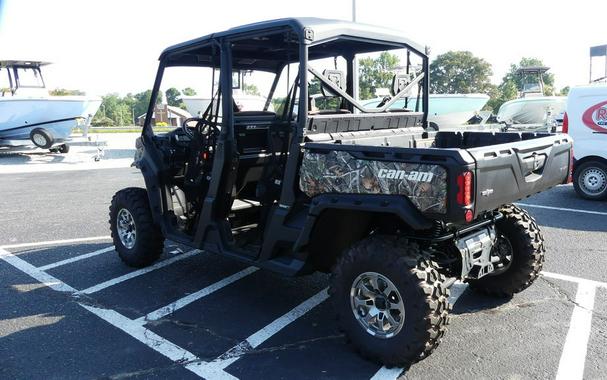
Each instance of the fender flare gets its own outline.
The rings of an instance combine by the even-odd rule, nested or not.
[[[323,194],[314,197],[311,202],[308,215],[302,231],[295,244],[294,250],[296,251],[308,244],[310,237],[318,216],[324,211],[330,209],[340,209],[358,211],[373,213],[389,213],[395,215],[414,230],[426,230],[433,227],[433,222],[424,216],[406,197],[402,196],[371,194]]]

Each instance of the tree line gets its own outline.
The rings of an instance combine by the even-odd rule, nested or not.
[[[146,113],[151,99],[152,91],[147,90],[136,94],[129,93],[122,97],[116,93],[112,93],[102,96],[102,103],[91,124],[94,126],[114,126],[135,125],[137,117]],[[173,88],[169,88],[164,93],[160,91],[156,100],[156,104],[161,104],[165,96],[168,105],[185,109],[185,106],[180,97],[183,95],[192,96],[196,95],[196,91],[190,87],[180,90]]]
[[[518,63],[513,63],[499,85],[492,84],[490,78],[493,74],[492,65],[483,58],[477,57],[468,51],[450,51],[436,57],[429,66],[430,93],[485,93],[491,97],[485,108],[496,114],[501,105],[507,101],[516,98],[523,79],[515,73],[520,67],[533,66],[545,66],[539,58],[522,57]],[[123,97],[115,93],[111,93],[102,97],[102,105],[91,123],[95,126],[131,125],[136,123],[136,118],[146,112],[151,98],[151,89],[135,94],[130,93]],[[359,61],[360,75],[359,95],[362,100],[377,98],[377,89],[390,87],[393,74],[401,64],[398,56],[388,52],[384,52],[376,58],[365,57]],[[192,96],[197,92],[191,88],[182,89],[170,88],[160,93],[157,100],[159,105],[165,96],[167,104],[185,109],[181,95]],[[555,77],[551,72],[543,75],[544,85],[544,95],[566,95],[570,87],[557,90],[554,86]],[[82,95],[82,91],[74,90],[57,89],[52,91],[50,95]],[[259,94],[258,88],[251,84],[248,88],[244,89],[246,93]]]

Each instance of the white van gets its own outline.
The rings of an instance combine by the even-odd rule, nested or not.
[[[607,199],[607,85],[603,84],[573,87],[568,94],[567,108],[563,122],[563,132],[569,134],[574,140],[574,159],[573,182],[575,190],[581,197],[594,200]]]

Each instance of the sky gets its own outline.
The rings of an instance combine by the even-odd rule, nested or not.
[[[0,59],[29,59],[55,62],[44,71],[47,87],[85,90],[89,94],[139,92],[152,87],[160,52],[170,45],[245,23],[284,17],[308,16],[352,20],[352,0],[308,0],[304,1],[266,0],[249,1],[243,0],[206,1],[182,0],[0,0]],[[607,44],[606,24],[607,0],[550,1],[538,0],[480,1],[476,0],[434,0],[420,1],[392,0],[357,0],[357,21],[396,29],[419,44],[431,46],[431,58],[450,50],[467,50],[493,64],[493,83],[498,84],[511,65],[524,56],[541,58],[555,75],[557,88],[587,83],[589,74],[589,46]],[[603,63],[595,59],[595,69]]]

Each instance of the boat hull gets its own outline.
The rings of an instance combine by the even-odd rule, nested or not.
[[[440,127],[447,127],[460,126],[464,124],[469,120],[486,105],[490,97],[484,94],[429,94],[429,104],[428,121],[436,123]]]
[[[464,124],[473,117],[476,113],[482,109],[489,100],[489,96],[484,94],[429,94],[429,104],[428,121],[437,124],[440,128],[460,126]],[[372,100],[364,101],[363,105],[368,108],[376,107],[382,100],[378,98]],[[406,102],[402,99],[397,101],[391,108],[403,108]],[[409,98],[408,108],[415,108],[415,103],[417,98]],[[423,106],[420,100],[420,109]]]
[[[561,96],[547,96],[545,97],[534,97],[514,99],[503,104],[498,111],[497,118],[498,122],[506,123],[510,125],[515,124],[544,124],[546,120],[548,109],[554,115],[558,115],[566,110],[566,105],[567,97]]]
[[[36,128],[42,128],[50,132],[55,141],[59,142],[69,139],[72,129],[79,125],[83,119],[91,118],[97,112],[102,99],[76,96],[72,97],[43,97],[39,98],[23,97],[0,98],[0,145],[14,145],[13,140],[29,140],[31,131]]]

